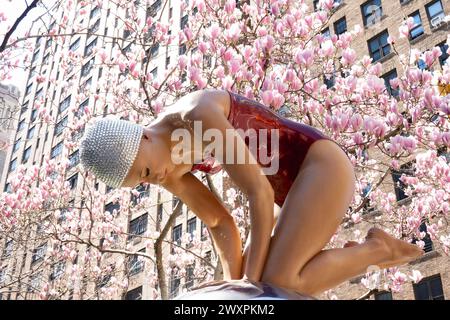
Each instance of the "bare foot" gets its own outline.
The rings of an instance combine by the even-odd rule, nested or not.
[[[415,245],[399,239],[393,237],[384,231],[380,229],[374,227],[369,230],[366,237],[366,241],[375,241],[384,246],[386,250],[387,255],[385,260],[378,264],[379,267],[383,269],[392,267],[402,265],[411,261],[419,257],[424,253],[422,249]]]
[[[345,248],[352,247],[360,244],[358,243],[360,242],[354,241],[347,241],[344,245],[343,247]]]

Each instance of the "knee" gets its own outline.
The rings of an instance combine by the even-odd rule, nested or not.
[[[292,285],[292,283],[291,279],[287,279],[289,278],[281,272],[276,270],[273,272],[269,270],[266,268],[263,273],[262,277],[261,278],[261,282],[263,282],[271,284],[275,286],[289,289]]]
[[[299,276],[295,277],[295,279],[289,278],[285,276],[279,272],[265,272],[261,278],[261,282],[267,283],[284,289],[291,290],[301,294],[309,296],[313,296],[318,295],[314,287],[313,282],[308,279],[302,278]]]
[[[314,296],[318,295],[318,293],[314,285],[314,279],[308,279],[300,275],[297,280],[296,289],[296,291],[305,295]]]

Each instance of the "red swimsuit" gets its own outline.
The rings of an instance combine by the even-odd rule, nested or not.
[[[274,112],[262,104],[238,94],[231,92],[227,90],[230,96],[230,112],[228,118],[229,121],[235,129],[239,128],[245,130],[249,128],[257,129],[267,129],[267,141],[270,141],[270,129],[279,129],[279,168],[276,174],[266,176],[273,188],[275,195],[275,202],[281,207],[298,172],[310,146],[314,142],[321,139],[326,139],[335,142],[313,127],[284,118]],[[207,157],[202,163],[194,164],[191,171],[200,171],[212,174],[216,173],[222,169],[220,165],[214,165],[215,161],[214,157]],[[261,165],[258,155],[253,152],[251,153],[262,167],[268,167],[268,165]],[[263,146],[268,148],[267,154],[270,155],[270,142]],[[248,147],[249,140],[246,136],[245,142]],[[257,139],[259,148],[264,145],[259,146],[259,139]]]

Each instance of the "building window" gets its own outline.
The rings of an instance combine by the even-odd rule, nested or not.
[[[166,68],[167,69],[170,63],[170,57],[166,57],[165,69]]]
[[[57,223],[60,224],[62,224],[65,220],[66,222],[67,216],[67,212],[69,211],[68,208],[64,208],[60,210],[60,213],[57,219]]]
[[[50,55],[49,53],[45,55],[42,62],[43,65],[47,65],[49,62]]]
[[[205,223],[202,220],[201,222],[201,241],[203,241],[207,239],[208,233],[207,227]]]
[[[328,27],[322,31],[321,34],[322,35],[324,39],[330,39],[331,37],[331,33],[329,27]]]
[[[197,221],[196,217],[194,217],[189,220],[188,219],[187,226],[187,231],[190,236],[190,240],[192,241],[195,235],[196,231]]]
[[[382,76],[385,82],[385,86],[390,96],[394,97],[398,97],[399,96],[399,92],[398,90],[393,88],[390,82],[390,81],[395,79],[398,77],[396,69],[394,69]]]
[[[90,19],[94,18],[100,11],[100,8],[97,6],[95,6],[94,9],[91,10],[90,15]]]
[[[371,206],[371,202],[369,196],[373,186],[371,183],[369,183],[363,188],[362,193],[363,202],[364,201],[366,201],[363,208],[363,214],[366,214],[371,212],[375,210],[373,206]]]
[[[436,28],[440,26],[444,21],[445,15],[442,4],[441,0],[437,0],[430,3],[426,5],[426,9],[428,17],[430,21],[432,28]]]
[[[95,58],[91,58],[85,65],[84,64],[81,70],[81,77],[83,77],[89,74],[93,67]]]
[[[38,90],[35,96],[35,100],[38,100],[43,94],[43,88],[39,89],[41,90]]]
[[[195,265],[193,264],[186,267],[186,275],[185,288],[189,289],[190,288],[194,285],[194,273]]]
[[[17,164],[17,158],[15,159],[10,162],[9,171],[9,172],[13,172],[16,168]]]
[[[33,67],[30,71],[30,72],[29,76],[28,81],[32,79],[37,73],[36,71],[36,67]]]
[[[158,69],[156,66],[151,72],[153,79],[156,79],[157,77],[157,73]]]
[[[335,33],[336,35],[340,35],[346,32],[347,30],[347,25],[346,18],[344,15],[344,17],[338,20],[334,23],[334,27]]]
[[[69,165],[68,169],[70,169],[77,165],[78,164],[80,160],[79,155],[79,151],[77,150],[70,155],[69,156]]]
[[[68,122],[68,116],[66,115],[63,119],[59,121],[55,127],[55,130],[54,135],[57,136],[61,134],[66,126]]]
[[[314,11],[318,11],[319,9],[319,0],[314,0],[313,3],[313,5]]]
[[[38,114],[38,110],[37,109],[33,109],[31,113],[31,119],[30,117],[31,122],[34,122],[36,119]]]
[[[11,239],[7,241],[6,241],[3,253],[2,254],[2,259],[9,257],[10,257],[13,251],[13,240]]]
[[[50,280],[54,280],[60,277],[64,273],[65,269],[65,262],[63,261],[59,261],[53,265],[52,272],[50,276]]]
[[[130,221],[129,228],[129,237],[128,235],[129,240],[133,239],[135,235],[143,235],[147,230],[148,218],[148,214],[146,213],[142,215],[135,219]]]
[[[60,142],[52,148],[51,153],[51,159],[55,158],[56,157],[62,153],[63,146],[63,142],[62,141]]]
[[[370,26],[378,22],[381,18],[383,14],[381,0],[370,0],[361,5],[361,9],[363,17],[363,21],[365,26]]]
[[[388,39],[389,35],[387,30],[384,31],[368,41],[370,55],[373,60],[374,63],[387,55],[391,52],[391,47],[389,43],[388,44]]]
[[[14,153],[15,152],[18,150],[21,144],[21,138],[19,138],[14,144],[12,152]]]
[[[109,202],[105,207],[105,211],[108,211],[113,217],[117,215],[117,213],[120,209],[120,205],[119,203]]]
[[[181,55],[185,54],[187,50],[186,45],[187,44],[183,44],[179,46],[179,55]]]
[[[77,50],[79,48],[80,44],[80,39],[82,38],[78,38],[74,43],[70,45],[69,50],[73,52]]]
[[[35,130],[35,126],[34,126],[30,128],[27,133],[27,139],[29,139],[33,138]]]
[[[333,73],[329,74],[324,74],[323,76],[323,80],[328,90],[334,87],[335,85],[336,73],[336,69],[334,65],[334,69]]]
[[[89,90],[91,86],[92,82],[92,77],[91,77],[83,83],[80,87],[80,92],[82,92],[86,90]]]
[[[424,34],[424,29],[422,23],[421,17],[419,11],[418,11],[409,16],[410,18],[411,16],[414,20],[414,25],[410,32],[410,40],[413,40]]]
[[[100,19],[98,19],[88,30],[88,34],[92,34],[96,32],[97,31],[98,31],[100,24]]]
[[[413,285],[415,297],[416,300],[444,300],[444,295],[443,291],[441,278],[440,273],[436,275],[423,279],[418,283]]]
[[[424,249],[423,247],[424,252],[429,252],[433,251],[433,243],[429,234],[427,231],[427,228],[426,221],[423,221],[420,226],[419,229],[420,232],[422,232],[426,233],[425,237],[421,239],[424,243]],[[418,239],[415,238],[415,236],[412,242],[413,244],[417,243]]]
[[[172,271],[170,278],[170,294],[169,292],[170,298],[173,298],[177,296],[180,285],[180,278],[176,275],[175,271]]]
[[[35,249],[33,251],[31,260],[31,264],[33,264],[43,259],[44,259],[45,255],[47,251],[47,243],[43,243],[45,244],[42,244]]]
[[[31,64],[32,64],[39,58],[40,52],[39,50],[35,52],[32,58]]]
[[[45,49],[49,49],[47,48],[51,47],[52,43],[52,39],[50,38],[46,41],[45,48]]]
[[[180,29],[182,30],[187,26],[188,22],[188,15],[185,15],[181,18],[180,23]]]
[[[393,292],[387,291],[378,291],[380,292],[376,292],[374,296],[375,300],[393,300],[392,293]]]
[[[4,269],[0,269],[0,286],[2,286],[2,285],[6,280],[6,268],[2,268]],[[0,292],[0,300],[2,300],[2,296]]]
[[[439,44],[438,47],[440,47],[442,54],[439,58],[439,61],[442,68],[444,65],[448,60],[449,56],[448,51],[449,47],[447,43],[445,42],[443,42]]]
[[[334,8],[338,8],[343,2],[343,0],[334,0]]]
[[[401,165],[401,166],[399,171],[395,170],[392,170],[391,174],[393,179],[396,197],[398,202],[399,201],[408,198],[408,197],[405,193],[406,186],[400,179],[403,173],[404,174],[408,176],[412,176],[414,175],[414,171],[413,166],[414,161],[411,162]]]
[[[31,149],[32,147],[31,146],[26,149],[25,150],[23,154],[22,161],[22,163],[26,163],[29,159],[31,154]]]
[[[11,193],[12,193],[12,188],[10,183],[6,183],[4,188],[4,192]]]
[[[30,95],[31,89],[33,84],[32,83],[30,84],[26,87],[25,95],[26,97],[29,93]]]
[[[159,9],[161,8],[162,2],[161,0],[156,0],[151,6],[147,8],[146,17],[148,18],[149,16],[154,17],[155,17]]]
[[[30,282],[27,289],[28,292],[39,292],[41,288],[42,275],[42,271],[37,273],[30,276]]]
[[[96,47],[97,43],[97,37],[89,43],[85,48],[84,55],[84,57],[90,56],[92,53],[94,48]]]
[[[142,300],[142,286],[141,286],[129,291],[125,294],[124,300]]]
[[[182,229],[182,224],[176,225],[178,226],[173,227],[172,234],[172,242],[177,244],[179,246],[181,245]]]
[[[82,103],[80,105],[78,109],[75,113],[76,118],[77,117],[81,117],[84,113],[85,108],[89,105],[89,98],[87,99]]]
[[[25,126],[25,121],[24,119],[19,122],[17,132],[20,132]]]
[[[72,190],[76,188],[77,184],[78,177],[78,173],[77,173],[71,177],[67,180],[69,183],[70,190]]]
[[[157,228],[158,230],[161,222],[162,222],[163,216],[163,205],[162,203],[158,203],[157,206]]]
[[[159,43],[157,43],[153,45],[150,50],[150,57],[152,58],[156,57],[159,51]]]
[[[417,67],[421,70],[428,70],[427,64],[426,63],[423,59],[419,59],[419,61],[417,63]]]
[[[138,255],[131,255],[128,259],[128,272],[129,276],[132,276],[137,274],[143,271],[144,269],[144,261],[142,256]],[[146,249],[142,249],[138,251],[144,253]]]
[[[59,108],[59,113],[60,113],[66,110],[70,105],[71,99],[71,95],[70,95],[67,97],[60,103]]]
[[[139,194],[137,196],[132,193],[131,200],[134,205],[137,205],[142,199],[143,198],[149,196],[149,190],[148,186],[144,186],[141,184],[136,187],[136,190]]]

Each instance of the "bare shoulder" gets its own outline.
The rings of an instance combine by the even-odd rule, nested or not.
[[[181,116],[184,119],[192,120],[193,116],[198,112],[202,112],[209,111],[213,113],[220,112],[226,117],[228,117],[230,100],[228,92],[226,90],[210,89],[204,89],[200,90],[194,91],[188,94],[183,97],[176,103]]]

